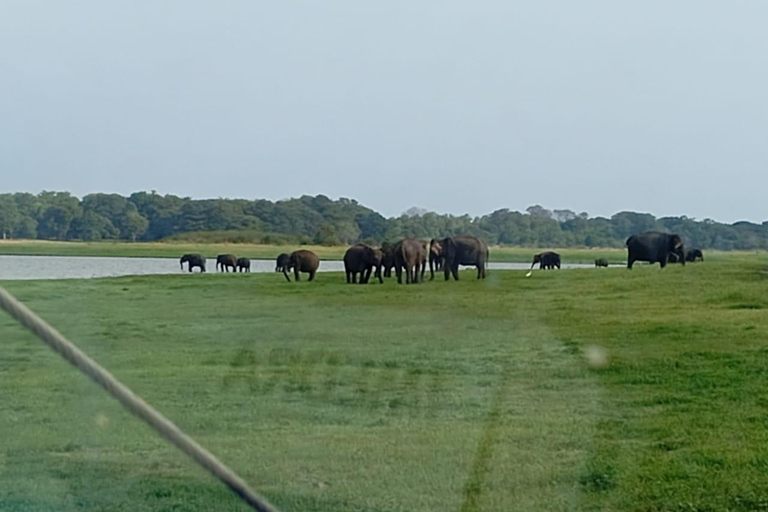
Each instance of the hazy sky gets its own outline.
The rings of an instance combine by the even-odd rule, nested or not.
[[[725,221],[768,219],[768,2],[763,0],[715,1],[423,1],[161,1],[8,1],[0,3],[0,191],[69,190],[76,194],[146,190],[196,197],[285,198],[305,194],[349,197],[391,216],[415,205],[440,212],[480,214],[501,208],[522,210],[533,203],[608,216],[620,210],[648,211],[657,215],[682,214]]]

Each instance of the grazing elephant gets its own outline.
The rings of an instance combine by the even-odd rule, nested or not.
[[[217,260],[216,267],[218,271],[225,272],[223,271],[229,272],[230,270],[235,273],[237,265],[237,259],[235,255],[229,254],[217,255]]]
[[[459,275],[458,270],[460,265],[477,266],[477,279],[486,278],[486,268],[489,257],[489,252],[487,244],[483,241],[473,236],[457,236],[452,238],[447,238],[439,240],[443,250],[443,270],[446,282],[453,275],[455,280],[459,280]]]
[[[687,250],[685,260],[688,262],[703,262],[703,254],[701,250],[696,248]]]
[[[199,267],[201,273],[206,272],[206,258],[199,254],[184,254],[180,260],[180,266],[183,271],[183,264],[188,262],[188,270],[191,274],[193,267]]]
[[[375,276],[382,284],[381,269],[381,251],[364,244],[358,244],[349,248],[346,252],[343,258],[347,283],[356,283],[358,272],[360,275],[360,284],[367,284],[372,271],[375,267]]]
[[[664,268],[669,261],[676,260],[685,266],[685,252],[682,240],[679,235],[657,232],[648,232],[637,235],[633,235],[625,242],[628,249],[628,261],[627,268],[631,270],[635,261],[645,261],[651,263],[659,263],[661,268]]]
[[[609,263],[607,259],[604,258],[600,258],[595,260],[595,267],[608,267],[609,265]]]
[[[394,257],[394,245],[384,242],[380,250],[382,254],[381,263],[381,269],[383,276],[388,278],[391,277],[392,268],[395,266]]]
[[[238,258],[236,264],[237,262],[237,268],[239,272],[250,272],[251,270],[251,263],[250,259],[246,258]]]
[[[276,259],[276,265],[275,272],[283,272],[285,268],[288,263],[290,256],[286,253],[281,253]]]
[[[321,260],[314,252],[306,250],[297,250],[290,254],[282,272],[289,283],[290,279],[288,273],[292,268],[294,272],[295,281],[300,281],[300,272],[309,273],[308,281],[313,281]]]
[[[553,268],[561,269],[561,259],[559,254],[551,251],[540,253],[535,255],[531,267],[533,270],[534,265],[538,263],[539,265],[539,269],[555,269]]]
[[[402,271],[406,270],[406,284],[413,284],[419,282],[420,264],[421,266],[422,280],[426,256],[425,243],[414,238],[410,238],[401,240],[394,245],[394,265],[397,276],[398,283],[402,285]]]

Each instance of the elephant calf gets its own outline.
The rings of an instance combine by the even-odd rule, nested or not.
[[[695,248],[687,251],[685,260],[688,262],[703,262],[703,254],[701,250]]]
[[[595,260],[595,267],[608,267],[609,265],[609,263],[607,259],[604,258],[600,258]]]
[[[284,272],[285,268],[289,261],[290,255],[286,253],[281,253],[276,259],[276,265],[275,272]]]
[[[308,281],[313,281],[316,273],[319,267],[320,259],[314,252],[306,250],[297,250],[290,254],[283,270],[283,274],[289,283],[290,279],[288,273],[292,268],[294,272],[295,281],[300,281],[300,272],[309,273]]]
[[[237,266],[237,259],[235,255],[229,254],[217,255],[217,260],[216,267],[218,271],[225,272],[223,271],[229,272],[230,270],[235,273]]]
[[[239,272],[250,272],[251,270],[251,263],[250,259],[246,258],[238,258],[236,264],[237,264],[237,268]]]

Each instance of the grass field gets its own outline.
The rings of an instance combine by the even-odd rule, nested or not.
[[[286,283],[281,275],[184,275],[3,283],[14,293],[230,465],[284,511],[714,511],[768,510],[768,300],[765,258],[741,254],[687,266],[535,272],[529,280],[520,271],[493,271],[485,282],[476,282],[467,271],[459,283],[438,281],[415,286],[343,284],[341,274],[320,274],[315,283]],[[246,510],[227,490],[192,465],[4,315],[0,320],[0,511],[149,510]]]
[[[282,252],[290,253],[300,247],[314,251],[323,259],[341,260],[347,247],[257,245],[259,244],[152,242],[66,242],[31,240],[0,240],[0,255],[90,256],[105,257],[160,257],[177,258],[186,253],[200,253],[209,258],[215,258],[217,254],[233,253],[240,257],[272,259]],[[596,258],[607,258],[611,264],[626,263],[626,250],[606,248],[538,248],[497,246],[490,249],[490,260],[497,262],[531,262],[534,254],[546,250],[555,250],[562,255],[563,262],[592,264]],[[705,251],[707,260],[750,261],[756,257],[756,252],[720,251]]]

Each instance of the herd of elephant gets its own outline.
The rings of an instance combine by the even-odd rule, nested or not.
[[[435,271],[443,271],[447,281],[452,275],[455,280],[459,279],[459,265],[477,266],[477,278],[485,278],[489,252],[486,242],[472,236],[457,236],[432,240],[428,242],[412,238],[403,239],[394,244],[385,243],[378,249],[365,244],[357,244],[348,249],[343,258],[347,282],[364,284],[369,282],[371,274],[383,284],[383,277],[391,277],[394,268],[399,283],[403,282],[403,273],[407,284],[423,282],[428,260],[430,268],[430,279],[434,279]],[[277,257],[275,271],[283,273],[286,279],[290,282],[289,272],[293,271],[295,280],[300,281],[300,272],[309,274],[308,280],[313,282],[321,260],[314,252],[302,249],[289,254],[283,253]],[[232,254],[217,256],[217,270],[224,272],[250,272],[250,260],[246,258],[237,258]],[[206,258],[200,254],[185,254],[180,260],[181,270],[187,264],[190,273],[196,266],[202,272],[206,272]]]
[[[384,243],[379,249],[362,243],[350,247],[346,252],[343,259],[347,283],[368,284],[371,274],[382,284],[384,277],[390,277],[394,267],[398,283],[402,283],[403,273],[407,284],[423,282],[428,261],[430,272],[430,281],[434,279],[435,271],[442,271],[446,280],[459,279],[458,269],[460,265],[477,267],[477,279],[484,279],[489,258],[489,250],[486,243],[474,236],[463,235],[432,240],[428,242],[414,238],[403,239],[394,244]],[[675,234],[647,232],[629,237],[626,243],[628,250],[628,269],[637,261],[657,263],[663,268],[669,263],[681,263],[703,261],[703,252],[697,248],[685,251],[681,237]],[[275,272],[283,272],[286,279],[290,282],[289,272],[293,271],[295,281],[300,281],[300,272],[309,274],[308,280],[313,282],[321,260],[314,252],[302,249],[289,254],[284,253],[277,256]],[[249,258],[237,258],[232,254],[217,255],[216,269],[222,272],[250,272],[251,264]],[[540,269],[561,268],[561,256],[555,252],[547,251],[535,255],[531,268],[538,264]],[[201,272],[206,272],[206,258],[199,254],[185,254],[180,261],[181,269],[187,262],[189,273],[197,266]],[[595,259],[595,267],[608,267],[608,261],[603,258]]]

